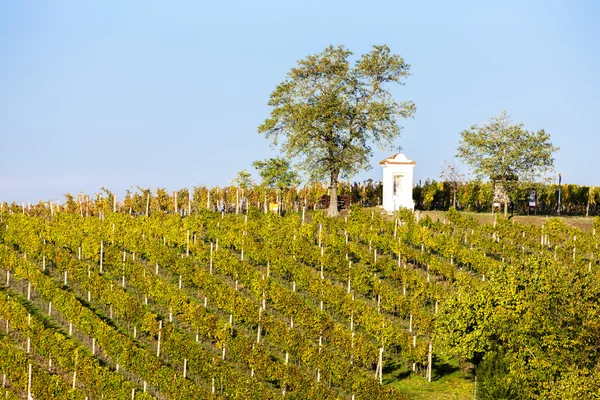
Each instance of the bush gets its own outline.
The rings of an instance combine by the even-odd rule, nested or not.
[[[476,371],[476,398],[479,400],[509,400],[526,399],[527,397],[521,392],[520,385],[515,381],[510,379],[508,363],[504,355],[500,353],[488,352],[485,356]]]

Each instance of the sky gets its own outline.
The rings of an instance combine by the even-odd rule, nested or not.
[[[600,185],[600,136],[597,119],[600,108],[600,25],[595,17],[600,14],[600,2],[592,1],[312,1],[115,1],[0,1],[0,201],[33,202],[63,198],[64,193],[99,193],[102,186],[120,195],[132,187],[177,189],[200,185],[228,185],[243,168],[255,173],[251,162],[279,155],[256,129],[270,115],[269,95],[300,59],[341,43],[357,57],[384,43],[411,65],[412,74],[403,85],[391,89],[396,101],[413,101],[417,108],[414,118],[399,121],[403,129],[392,150],[374,150],[371,169],[355,175],[354,180],[382,179],[379,161],[397,152],[397,148],[416,161],[415,180],[439,179],[444,160],[452,160],[460,140],[460,132],[506,110],[512,119],[533,132],[544,128],[560,151],[555,156],[555,170],[562,173],[564,183]]]

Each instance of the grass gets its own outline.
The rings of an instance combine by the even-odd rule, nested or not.
[[[509,215],[510,220],[520,224],[532,224],[538,226],[545,224],[549,218],[559,218],[569,226],[573,228],[577,228],[583,230],[591,231],[593,228],[594,217],[570,216],[562,216],[562,217],[539,215],[539,216],[516,215],[512,216]],[[489,213],[461,212],[464,214],[471,216],[481,224],[489,224],[493,223],[495,216]],[[446,211],[421,211],[422,216],[428,215],[433,221],[445,219]],[[498,216],[504,216],[501,212]]]
[[[434,359],[434,364],[432,372],[432,382],[428,382],[425,377],[413,372],[402,365],[387,365],[384,369],[384,383],[391,385],[410,398],[418,400],[434,399],[447,400],[465,400],[473,398],[474,385],[472,372],[468,371],[464,371],[459,368],[456,360]]]

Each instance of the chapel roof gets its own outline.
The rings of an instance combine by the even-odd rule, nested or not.
[[[404,154],[400,152],[379,162],[379,164],[383,165],[388,164],[396,164],[396,165],[400,164],[409,165],[416,165],[416,162],[414,160],[407,158]]]

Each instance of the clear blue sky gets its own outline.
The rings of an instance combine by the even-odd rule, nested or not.
[[[311,1],[297,2],[275,1],[23,1],[0,2],[0,201],[35,201],[61,198],[65,192],[94,194],[104,186],[120,194],[132,186],[174,189],[196,185],[227,185],[241,169],[252,170],[251,162],[276,154],[256,128],[269,115],[268,96],[299,58],[322,51],[328,45],[344,44],[358,56],[369,51],[373,44],[386,44],[411,64],[413,76],[393,91],[397,100],[416,102],[416,118],[402,122],[404,132],[397,142],[416,163],[415,179],[438,178],[443,160],[452,158],[460,138],[459,132],[505,110],[532,131],[544,128],[561,151],[556,155],[556,170],[563,173],[565,182],[600,185],[600,134],[597,117],[600,107],[600,2],[591,1],[417,1]],[[393,153],[376,151],[372,169],[357,176],[355,180],[382,179],[378,161]]]

